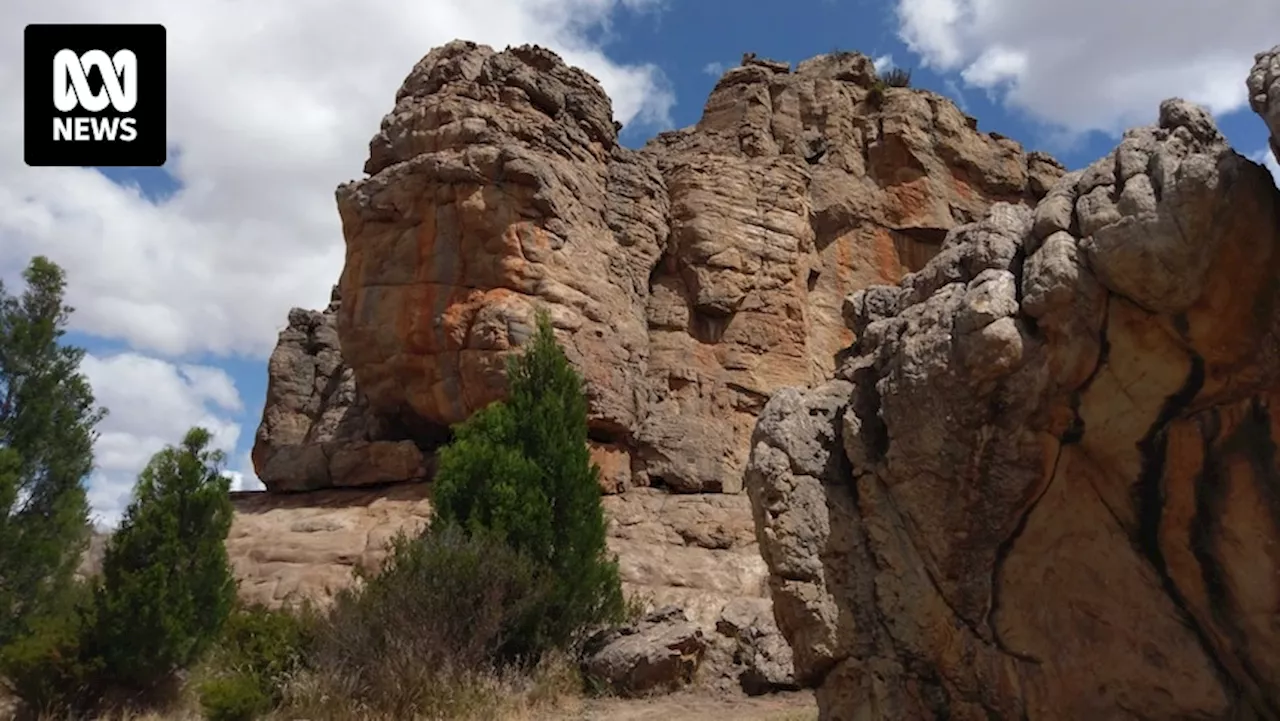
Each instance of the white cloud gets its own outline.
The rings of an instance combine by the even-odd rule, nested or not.
[[[726,69],[723,63],[719,62],[709,62],[702,69],[703,73],[716,77],[722,76]]]
[[[353,5],[335,0],[309,2],[304,13],[287,0],[118,0],[106,4],[82,0],[20,0],[0,5],[0,26],[14,31],[31,22],[162,22],[168,29],[168,132],[180,155],[172,167],[183,187],[159,205],[89,169],[25,167],[21,155],[21,41],[0,43],[0,277],[9,275],[35,253],[47,254],[68,270],[74,327],[96,335],[122,339],[138,350],[168,355],[204,351],[265,356],[290,305],[323,306],[342,266],[343,244],[333,193],[339,183],[360,176],[369,143],[405,75],[428,50],[458,36],[498,47],[537,42],[594,74],[612,96],[618,121],[666,124],[673,97],[656,66],[615,64],[585,38],[591,28],[603,26],[617,9],[652,10],[661,3],[649,0],[385,0]]]
[[[896,67],[892,55],[887,54],[878,57],[873,60],[873,66],[877,73],[882,73],[887,70]]]
[[[1245,80],[1255,53],[1273,47],[1280,22],[1280,4],[1274,0],[1239,0],[1227,6],[1210,0],[1080,0],[1070,3],[1059,0],[896,0],[901,38],[925,65],[940,71],[958,71],[967,84],[1000,92],[1009,104],[1071,131],[1101,130],[1109,132],[1153,118],[1160,101],[1176,95],[1207,106],[1215,113],[1226,113],[1246,106]]]
[[[257,476],[253,469],[250,453],[245,453],[239,458],[237,463],[233,463],[234,469],[226,471],[226,475],[231,478],[231,491],[235,492],[250,491],[265,491],[265,486]]]
[[[99,438],[95,448],[96,469],[90,480],[90,501],[102,524],[113,525],[127,503],[136,477],[152,455],[166,446],[178,443],[189,428],[200,425],[212,433],[214,446],[229,454],[236,449],[242,429],[232,416],[244,408],[233,381],[222,369],[206,366],[183,365],[131,352],[104,357],[86,355],[81,368],[92,387],[98,404],[110,411],[98,428]]]
[[[361,176],[368,145],[408,71],[432,48],[459,37],[500,48],[533,42],[551,48],[594,75],[610,94],[618,121],[668,126],[673,97],[663,74],[651,65],[614,63],[590,40],[619,11],[656,11],[664,0],[371,0],[358,6],[335,0],[308,2],[304,11],[287,0],[115,0],[107,5],[86,0],[18,0],[0,4],[0,22],[13,42],[0,42],[0,278],[13,279],[33,254],[46,254],[67,269],[73,327],[95,336],[123,340],[133,351],[108,358],[87,357],[84,369],[109,415],[102,425],[90,495],[98,519],[112,525],[127,502],[136,475],[153,453],[178,440],[190,425],[205,425],[228,453],[252,435],[232,418],[243,409],[239,393],[226,373],[214,367],[181,365],[165,360],[190,354],[267,356],[291,306],[323,307],[341,269],[344,249],[333,193],[338,184]],[[22,47],[17,30],[29,23],[161,22],[168,28],[168,140],[177,153],[169,168],[181,187],[158,204],[88,168],[26,168],[22,155]],[[229,463],[236,488],[261,487],[246,456]]]
[[[1261,164],[1270,171],[1277,185],[1280,186],[1280,163],[1271,149],[1267,148],[1251,155],[1251,159]]]

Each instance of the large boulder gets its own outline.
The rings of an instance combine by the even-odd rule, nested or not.
[[[660,691],[673,691],[692,682],[706,650],[706,640],[703,631],[688,619],[679,607],[669,606],[650,613],[634,623],[600,632],[588,640],[585,650],[584,670],[589,677],[622,695],[639,695]]]
[[[876,286],[851,295],[843,311],[857,339],[831,382],[774,394],[755,429],[746,479],[780,629],[794,647],[796,676],[817,688],[823,720],[936,719],[1280,719],[1280,484],[1275,450],[1280,408],[1280,198],[1266,170],[1231,150],[1205,110],[1177,99],[1162,103],[1157,125],[1130,130],[1106,158],[1060,179],[1035,208],[997,203],[980,221],[950,231],[938,256],[896,286]],[[1274,54],[1250,78],[1256,109],[1275,109]]]
[[[1261,116],[1271,132],[1271,145],[1276,157],[1280,160],[1280,44],[1270,50],[1256,55],[1255,62],[1247,84],[1252,109]]]

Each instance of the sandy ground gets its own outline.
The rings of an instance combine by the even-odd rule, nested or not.
[[[587,699],[565,702],[560,709],[546,712],[535,717],[535,721],[816,721],[819,716],[812,692],[783,693],[760,697],[747,697],[736,695],[714,695],[703,692],[686,692],[644,699]]]

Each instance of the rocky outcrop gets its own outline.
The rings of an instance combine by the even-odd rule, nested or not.
[[[1247,82],[1251,108],[1261,116],[1271,132],[1271,146],[1276,157],[1280,159],[1280,44],[1269,51],[1257,54],[1255,58],[1255,64]]]
[[[268,385],[263,417],[254,443],[253,462],[258,476],[272,491],[300,491],[337,486],[362,486],[423,479],[427,474],[429,460],[395,420],[371,412],[363,395],[357,390],[352,371],[343,360],[337,329],[337,313],[342,304],[336,287],[329,307],[322,312],[293,308],[268,363]]]
[[[796,66],[750,57],[719,80],[696,127],[662,134],[639,151],[620,147],[609,101],[596,81],[540,47],[494,49],[456,41],[429,53],[410,73],[370,147],[365,177],[337,189],[347,259],[331,306],[323,312],[294,309],[271,361],[267,405],[254,449],[255,469],[271,493],[241,500],[229,545],[246,594],[272,603],[325,594],[349,581],[354,565],[378,562],[389,535],[425,519],[434,450],[447,436],[447,428],[503,394],[503,357],[530,337],[535,307],[547,308],[565,351],[587,381],[592,445],[625,585],[655,607],[677,604],[707,644],[695,675],[760,690],[796,685],[791,656],[774,621],[748,499],[741,493],[751,431],[766,400],[782,387],[815,383],[836,371],[838,356],[854,338],[841,313],[845,295],[873,284],[896,282],[937,254],[949,230],[983,216],[996,200],[1029,207],[1065,172],[1053,159],[982,131],[947,99],[922,90],[880,87],[870,58],[854,53],[827,54]]]
[[[790,67],[756,58],[724,74],[696,127],[661,135],[639,152],[619,147],[608,99],[594,79],[541,48],[493,49],[457,41],[429,53],[407,78],[371,146],[365,179],[342,185],[337,195],[348,250],[335,312],[339,358],[330,318],[297,311],[272,363],[272,390],[255,454],[259,474],[270,489],[352,485],[421,472],[402,439],[413,438],[427,452],[448,426],[503,394],[502,356],[528,338],[535,305],[548,308],[567,351],[589,384],[592,432],[610,492],[651,484],[682,492],[739,492],[751,428],[765,399],[779,387],[814,382],[834,370],[835,354],[852,340],[839,312],[845,294],[873,283],[894,282],[932,257],[947,229],[980,216],[993,201],[1034,202],[1063,171],[1048,155],[1024,153],[1017,142],[975,131],[975,123],[941,95],[906,88],[876,89],[872,61],[856,53],[827,55]],[[354,448],[353,437],[369,443],[364,464],[338,463],[337,450]]]
[[[998,203],[980,221],[950,230],[939,254],[896,286],[875,286],[850,295],[843,312],[857,339],[832,379],[808,390],[780,390],[767,404],[754,433],[747,482],[780,628],[792,645],[799,679],[817,687],[823,719],[1280,719],[1280,474],[1275,451],[1280,418],[1280,196],[1266,170],[1232,151],[1204,109],[1173,99],[1161,104],[1158,125],[1128,131],[1112,154],[1059,180],[1035,208]],[[1263,55],[1249,83],[1255,108],[1270,113],[1280,104],[1273,55]]]

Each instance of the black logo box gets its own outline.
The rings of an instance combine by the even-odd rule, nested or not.
[[[157,167],[163,165],[167,156],[166,97],[166,30],[161,24],[32,24],[26,26],[24,36],[24,158],[28,166],[96,167]],[[102,50],[110,57],[125,48],[136,54],[138,103],[130,113],[119,113],[110,105],[98,113],[90,113],[79,107],[68,113],[61,112],[53,105],[54,55],[67,48],[79,55],[91,50]],[[133,117],[137,135],[133,140],[55,141],[53,131],[55,119],[72,117],[111,118]],[[101,80],[90,70],[90,84],[95,90],[101,88]]]

